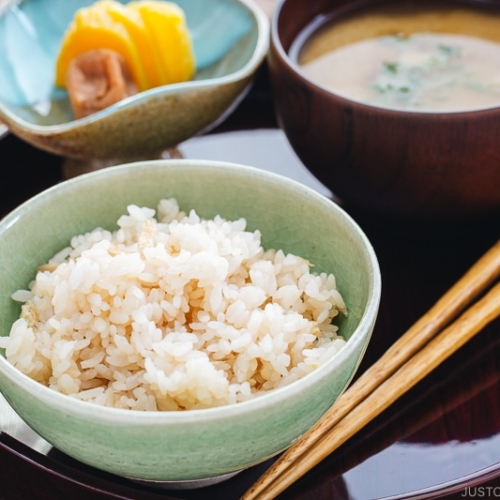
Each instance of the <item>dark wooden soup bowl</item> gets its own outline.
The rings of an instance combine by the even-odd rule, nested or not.
[[[304,29],[322,16],[341,16],[353,10],[375,5],[376,1],[318,0],[282,0],[275,11],[272,23],[269,70],[278,121],[295,151],[307,168],[349,207],[386,215],[439,220],[455,220],[500,212],[500,107],[468,112],[418,112],[396,111],[358,103],[341,97],[316,85],[301,72],[290,50]],[[449,5],[473,6],[500,11],[500,1],[447,1]]]

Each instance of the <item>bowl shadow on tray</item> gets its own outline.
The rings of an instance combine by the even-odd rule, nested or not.
[[[108,492],[113,492],[117,489],[124,489],[129,498],[143,498],[144,494],[158,495],[165,499],[173,499],[192,500],[199,499],[202,494],[207,498],[216,498],[220,500],[235,500],[243,495],[272,464],[278,457],[272,458],[267,461],[244,470],[232,476],[210,484],[191,483],[187,482],[169,483],[140,482],[117,476],[91,467],[75,460],[53,447],[47,454],[47,458],[55,463],[55,467],[69,477],[76,475],[80,476],[80,480],[85,484],[98,486]]]
[[[192,37],[197,69],[194,77],[191,81],[158,87],[141,92],[90,116],[74,120],[69,100],[65,91],[54,87],[53,83],[55,62],[63,34],[75,11],[92,1],[62,0],[49,0],[45,3],[37,2],[24,2],[6,9],[0,19],[0,40],[4,40],[7,49],[0,54],[0,117],[13,133],[34,146],[70,159],[65,177],[71,177],[81,172],[134,160],[159,158],[165,149],[172,148],[186,139],[213,127],[231,113],[250,87],[256,72],[267,54],[269,29],[268,17],[253,3],[242,0],[214,0],[176,1],[186,14],[186,21]],[[6,43],[15,39],[17,43]]]

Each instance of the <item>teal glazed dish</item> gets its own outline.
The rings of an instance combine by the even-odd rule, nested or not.
[[[179,0],[175,2],[184,10],[187,24],[192,36],[196,61],[196,74],[191,81],[154,88],[135,95],[90,116],[75,121],[66,91],[54,87],[55,63],[64,33],[74,14],[79,8],[93,4],[92,0],[13,0],[0,14],[0,45],[5,48],[0,52],[0,118],[13,133],[34,146],[62,156],[79,159],[152,158],[164,149],[173,147],[222,120],[234,107],[245,92],[267,53],[269,40],[269,20],[257,5],[246,0]]]
[[[339,332],[347,341],[342,350],[301,379],[247,401],[214,408],[179,411],[138,411],[101,406],[64,395],[29,378],[8,362],[0,349],[0,391],[24,421],[53,446],[81,462],[118,475],[142,481],[183,482],[217,481],[278,454],[304,433],[328,410],[352,379],[368,346],[378,311],[381,289],[380,270],[372,246],[358,225],[336,204],[309,188],[283,177],[258,169],[237,164],[197,160],[156,160],[117,166],[82,175],[61,183],[27,201],[0,221],[0,264],[4,272],[0,284],[0,335],[6,336],[20,312],[19,304],[11,299],[12,292],[27,286],[34,276],[36,268],[69,243],[71,237],[99,227],[115,230],[118,218],[130,203],[153,208],[161,198],[176,197],[182,210],[194,208],[201,217],[211,218],[218,214],[228,219],[247,218],[248,230],[260,229],[264,248],[279,248],[299,255],[314,263],[314,271],[333,272],[348,309],[348,315],[338,320]]]

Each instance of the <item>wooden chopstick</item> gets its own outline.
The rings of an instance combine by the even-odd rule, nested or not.
[[[242,500],[264,500],[274,498],[338,447],[379,414],[500,314],[500,283],[435,338],[436,334],[452,321],[465,307],[500,276],[500,240],[487,252],[481,257],[459,281],[423,316],[369,369],[344,393],[318,423],[288,449],[252,487],[243,495]],[[344,418],[348,413],[350,418]]]

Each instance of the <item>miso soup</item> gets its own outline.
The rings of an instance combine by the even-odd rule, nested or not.
[[[446,112],[484,109],[500,105],[500,14],[494,10],[444,7],[413,7],[406,4],[365,11],[347,18],[331,20],[319,28],[309,27],[302,37],[306,42],[295,48],[297,60],[303,72],[315,83],[343,97],[368,104],[394,109],[427,112]]]

